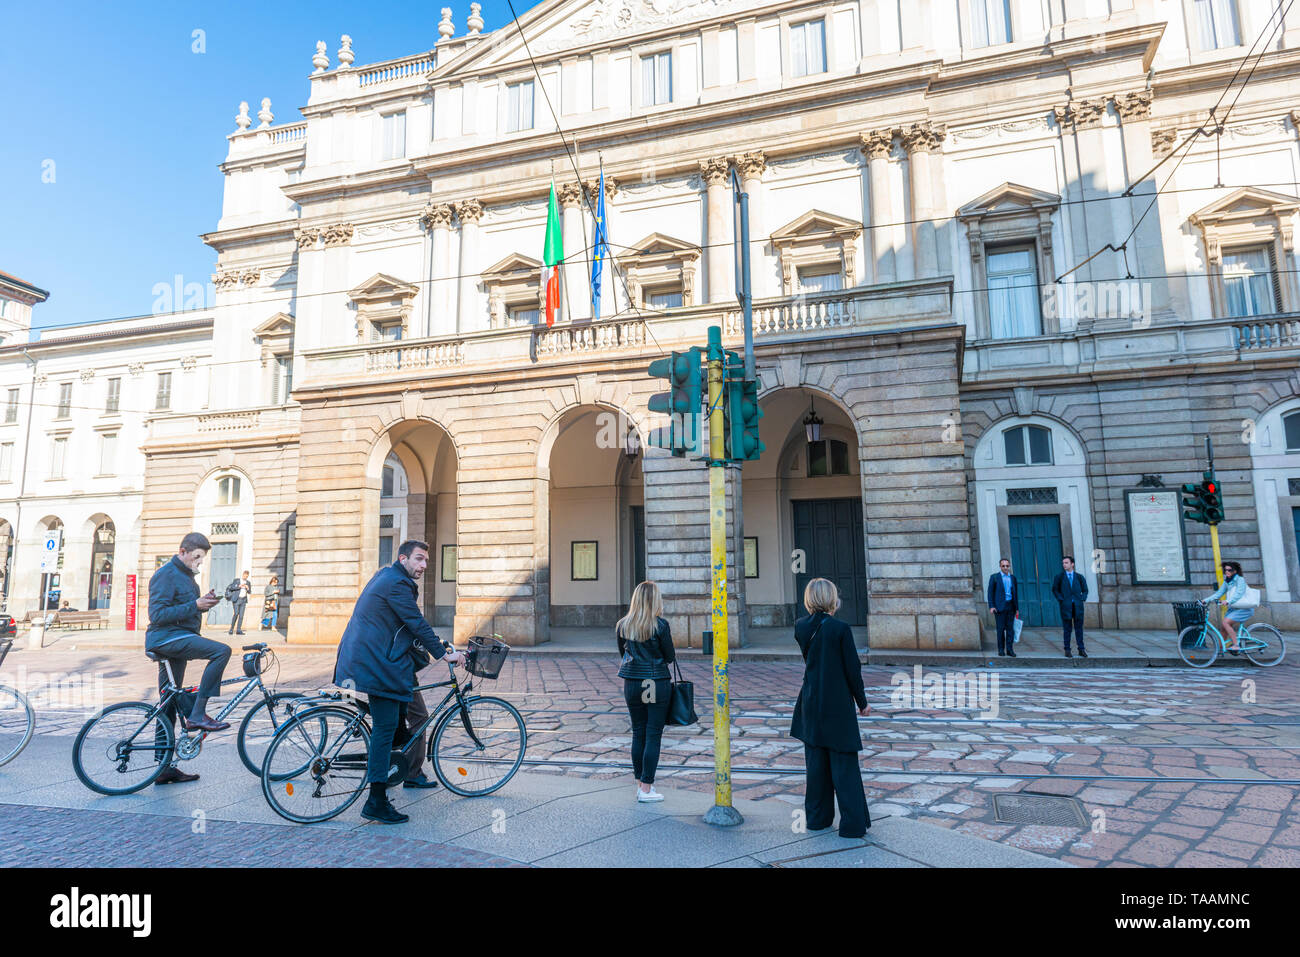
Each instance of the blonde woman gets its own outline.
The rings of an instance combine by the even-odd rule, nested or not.
[[[637,800],[642,803],[662,801],[664,797],[653,788],[660,753],[661,741],[670,703],[671,684],[668,664],[676,659],[668,622],[662,617],[663,606],[660,591],[655,583],[647,581],[639,584],[634,591],[628,614],[616,624],[617,647],[622,659],[618,674],[624,681],[624,694],[632,725],[632,759],[634,774],[638,783]]]
[[[849,625],[833,617],[841,604],[837,587],[824,577],[810,580],[804,591],[804,604],[810,615],[795,622],[795,637],[806,664],[802,686],[794,709],[791,735],[804,743],[806,767],[805,817],[809,830],[825,830],[833,824],[836,798],[840,808],[840,837],[862,838],[870,823],[857,755],[863,747],[856,716],[869,714],[858,655]]]

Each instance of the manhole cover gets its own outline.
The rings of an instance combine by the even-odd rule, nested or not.
[[[1078,827],[1088,827],[1088,821],[1083,804],[1077,798],[1054,795],[1043,795],[1020,792],[994,794],[993,798],[996,821],[1002,823]]]
[[[1282,716],[1272,715],[1252,715],[1250,720],[1256,723],[1268,725],[1300,725],[1300,715],[1286,715]]]

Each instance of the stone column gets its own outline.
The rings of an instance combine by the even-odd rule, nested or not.
[[[740,155],[734,160],[742,181],[742,186],[748,197],[752,289],[755,299],[775,295],[773,263],[767,251],[762,213],[763,201],[763,189],[762,176],[766,169],[766,157],[762,151],[752,151]]]
[[[582,198],[582,185],[576,182],[561,184],[557,192],[562,211],[565,260],[562,268],[563,284],[561,316],[569,321],[590,318],[591,310],[588,280],[586,274],[588,256],[585,251],[590,245],[590,237],[584,237]]]
[[[938,273],[938,258],[931,161],[931,152],[937,149],[944,136],[944,128],[924,122],[910,125],[902,131],[901,138],[909,157],[909,182],[911,195],[910,226],[914,257],[914,276],[918,279],[935,278]]]
[[[1134,187],[1129,199],[1130,229],[1141,220],[1129,249],[1129,261],[1136,276],[1167,277],[1175,271],[1168,268],[1160,222],[1177,222],[1179,218],[1176,196],[1161,195],[1152,214],[1143,215],[1157,190],[1159,173],[1139,182],[1134,179],[1148,172],[1155,163],[1150,125],[1151,91],[1143,90],[1115,96],[1113,101],[1120,120],[1126,167],[1125,188]],[[1149,318],[1154,310],[1167,310],[1174,295],[1183,303],[1189,303],[1185,271],[1179,270],[1180,278],[1140,279],[1141,301],[1129,300],[1141,314],[1128,318],[1139,321]],[[1168,237],[1173,242],[1182,240],[1175,230]]]
[[[450,203],[437,204],[429,203],[421,217],[421,224],[431,233],[431,245],[428,294],[429,298],[428,323],[424,334],[433,335],[450,331],[454,326],[451,310],[453,296],[451,271],[449,267],[450,241],[450,228],[454,210]]]
[[[707,249],[707,302],[712,303],[725,302],[732,294],[734,263],[731,246],[727,242],[726,221],[730,211],[727,184],[729,173],[727,160],[723,158],[714,158],[699,162],[701,175],[706,185],[707,219],[705,242]]]
[[[483,212],[483,205],[477,199],[468,199],[456,203],[456,212],[461,224],[461,245],[458,271],[460,275],[456,332],[464,332],[477,326],[478,243],[479,221]]]
[[[1084,200],[1104,197],[1106,193],[1105,149],[1102,124],[1106,109],[1104,98],[1089,100],[1074,100],[1064,106],[1054,108],[1054,115],[1063,138],[1063,149],[1066,160],[1067,187],[1066,198],[1071,204],[1065,220],[1070,223],[1073,247],[1077,259],[1081,261],[1112,240],[1112,224],[1106,202],[1089,203]],[[1077,283],[1114,275],[1117,262],[1114,254],[1100,256],[1074,272],[1072,278]]]
[[[868,158],[870,186],[870,250],[873,261],[872,275],[874,283],[893,283],[897,278],[892,232],[892,206],[889,179],[889,155],[892,148],[894,133],[890,128],[867,132],[860,137],[862,154]]]

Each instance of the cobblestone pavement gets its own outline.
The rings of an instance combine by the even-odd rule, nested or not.
[[[395,860],[412,867],[523,867],[528,865],[459,846],[405,839],[365,827],[345,831],[300,829],[269,824],[208,820],[197,832],[193,819],[160,815],[0,804],[5,836],[0,843],[0,867],[28,866],[73,867],[190,867],[197,861],[218,861],[227,866],[266,867],[299,867],[308,861],[314,867],[371,867],[391,865]]]
[[[1300,847],[1300,669],[1290,663],[1271,669],[1018,670],[1014,671],[927,669],[921,678],[940,676],[984,681],[985,699],[926,698],[923,682],[914,696],[903,683],[919,677],[912,669],[864,668],[873,714],[861,722],[866,747],[862,764],[873,816],[907,816],[1083,866],[1299,866]],[[560,657],[516,654],[497,682],[482,682],[484,692],[512,699],[528,721],[532,770],[592,777],[627,775],[630,734],[613,656]],[[733,663],[733,784],[735,797],[803,805],[802,746],[787,735],[802,672],[795,663]],[[688,651],[682,671],[694,683],[701,725],[668,729],[664,740],[659,789],[712,790],[711,667]],[[152,666],[137,652],[95,652],[80,661],[77,652],[48,650],[9,656],[3,676],[13,684],[17,670],[98,674],[104,702],[142,697],[152,682]],[[1000,791],[1077,796],[1091,822],[1087,828],[1008,823],[996,820],[992,797]],[[280,688],[309,689],[324,685],[332,669],[332,655],[286,654],[281,658]],[[40,734],[73,735],[87,711],[47,703],[37,720]],[[445,673],[435,666],[423,680],[437,680]]]

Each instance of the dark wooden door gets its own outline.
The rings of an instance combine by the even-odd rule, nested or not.
[[[795,574],[795,618],[806,615],[802,597],[807,581],[817,577],[827,578],[838,587],[843,605],[837,617],[853,625],[864,625],[868,614],[867,579],[865,564],[865,543],[861,500],[857,498],[792,500],[794,544],[805,556],[804,570]]]
[[[239,576],[237,565],[237,543],[228,542],[224,543],[214,543],[210,553],[210,588],[214,589],[219,597],[224,597],[224,590],[229,583]],[[207,625],[229,625],[233,619],[233,607],[230,602],[222,600],[208,612]]]
[[[646,571],[645,552],[645,531],[644,506],[630,506],[632,527],[631,542],[632,551],[631,564],[633,574],[632,589],[645,580]]]
[[[1012,569],[1019,587],[1019,613],[1025,624],[1033,628],[1060,624],[1059,604],[1051,595],[1051,582],[1060,570],[1063,556],[1059,515],[1011,515],[1008,520]]]

